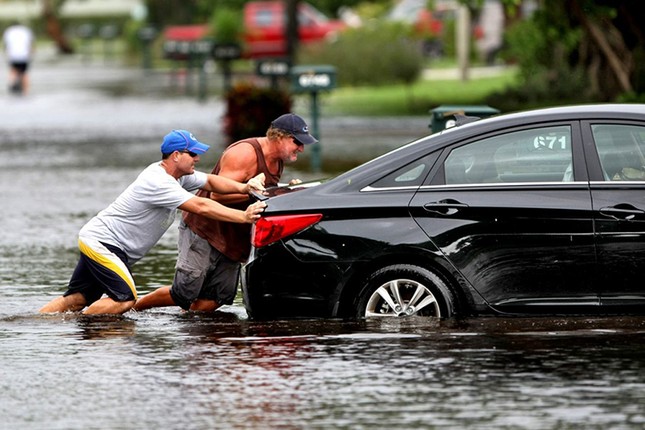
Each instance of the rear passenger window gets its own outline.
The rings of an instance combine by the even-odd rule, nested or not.
[[[602,125],[598,124],[591,127],[603,171],[605,181],[645,181],[645,127],[613,124]]]
[[[415,161],[393,172],[377,181],[371,185],[374,188],[384,188],[403,187],[420,186],[423,182],[432,167],[435,163],[438,157],[438,153],[431,153],[422,158]]]
[[[449,185],[460,184],[559,182],[573,181],[572,166],[571,131],[569,126],[559,126],[557,127],[539,128],[514,132],[496,136],[466,144],[451,151],[444,163],[445,183]]]

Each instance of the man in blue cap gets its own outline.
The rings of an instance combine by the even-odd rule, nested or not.
[[[196,196],[193,192],[200,189],[225,194],[247,194],[253,190],[264,191],[264,176],[257,175],[245,184],[221,176],[195,171],[195,163],[199,161],[199,156],[209,150],[209,145],[200,142],[187,130],[174,130],[165,136],[161,146],[162,160],[149,165],[125,191],[111,204],[90,220],[79,232],[80,258],[64,295],[49,302],[39,312],[46,313],[84,310],[84,314],[121,314],[131,309],[138,297],[130,268],[152,248],[173,223],[177,209],[201,215],[210,219],[238,223],[252,223],[257,220],[266,205],[259,202],[250,205],[243,210],[226,207],[208,198]]]

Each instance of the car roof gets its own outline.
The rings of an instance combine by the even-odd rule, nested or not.
[[[498,115],[457,126],[434,133],[403,145],[387,153],[366,162],[315,187],[320,193],[332,193],[349,188],[358,190],[370,184],[375,180],[382,176],[388,165],[395,164],[404,164],[417,158],[428,152],[433,146],[437,149],[475,134],[481,134],[528,124],[538,124],[549,121],[592,120],[596,118],[623,119],[645,119],[645,104],[587,104],[544,108]]]
[[[480,127],[484,123],[496,124],[503,121],[511,123],[515,121],[519,123],[547,120],[551,120],[559,118],[564,119],[590,119],[599,117],[608,118],[622,118],[626,115],[645,115],[645,104],[588,104],[586,105],[575,105],[556,107],[550,107],[517,112],[497,115],[474,122],[469,124],[476,124]],[[464,124],[461,128],[467,126],[468,124]]]

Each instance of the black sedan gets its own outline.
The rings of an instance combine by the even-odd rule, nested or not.
[[[488,314],[508,315],[645,313],[645,105],[606,105],[552,108],[498,116],[459,125],[412,142],[316,186],[273,190],[263,217],[255,224],[252,236],[253,249],[242,274],[242,288],[246,310],[251,318],[306,317],[394,317],[414,315],[444,318]]]

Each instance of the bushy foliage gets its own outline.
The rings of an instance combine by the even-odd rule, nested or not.
[[[246,138],[264,136],[272,120],[291,110],[292,101],[290,95],[285,90],[259,87],[245,82],[234,85],[225,95],[227,109],[224,120],[224,130],[229,139],[229,143]]]
[[[638,100],[645,89],[645,68],[641,51],[645,35],[641,26],[635,25],[635,17],[642,15],[639,2],[627,0],[543,0],[529,21],[523,22],[506,32],[507,58],[518,63],[524,87],[530,87],[536,83],[546,90],[535,95],[543,100],[553,100],[558,103],[569,102],[609,102],[619,100]]]
[[[508,29],[505,36],[505,48],[502,55],[507,62],[519,64],[519,86],[504,92],[491,95],[486,102],[505,111],[511,111],[521,107],[533,107],[570,102],[575,103],[593,101],[594,95],[585,68],[570,59],[577,54],[582,34],[579,29],[573,29],[555,19],[551,19],[548,26],[543,21],[547,18],[537,13],[534,19],[518,22]]]
[[[546,32],[543,25],[539,23],[539,16],[534,20],[522,21],[515,24],[507,30],[505,37],[505,48],[502,55],[509,62],[520,64],[520,72],[524,78],[529,79],[540,70],[545,68],[558,67],[564,63],[569,63],[568,57],[574,54],[579,47],[581,32],[575,29],[568,29],[555,25],[549,26]]]
[[[217,42],[224,43],[229,43],[240,42],[243,25],[243,20],[241,12],[227,7],[223,7],[215,10],[211,18],[209,26],[210,32]]]
[[[339,85],[378,85],[400,83],[411,84],[418,78],[422,70],[423,64],[423,57],[419,45],[420,41],[414,39],[410,34],[410,29],[403,25],[395,23],[380,23],[376,25],[366,25],[360,28],[347,30],[341,33],[336,41],[303,48],[299,62],[303,64],[329,64],[335,66],[337,70]]]
[[[544,67],[535,67],[533,75],[525,77],[520,84],[504,91],[492,93],[484,102],[505,112],[562,104],[569,104],[593,102],[594,98],[590,91],[586,73],[583,67],[572,68],[565,65],[566,71],[562,70],[558,71]]]

